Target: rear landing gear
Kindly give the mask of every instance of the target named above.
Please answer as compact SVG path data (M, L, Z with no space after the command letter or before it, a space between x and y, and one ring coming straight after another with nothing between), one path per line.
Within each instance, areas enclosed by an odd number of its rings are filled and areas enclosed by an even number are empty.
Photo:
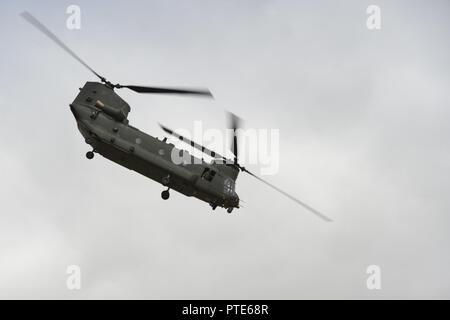
M161 194L162 199L165 200L169 199L170 196L169 189L162 191Z
M231 207L227 209L227 211L230 215L232 213L233 209L232 207Z
M88 151L86 154L86 158L89 159L89 160L94 158L94 152L92 151Z

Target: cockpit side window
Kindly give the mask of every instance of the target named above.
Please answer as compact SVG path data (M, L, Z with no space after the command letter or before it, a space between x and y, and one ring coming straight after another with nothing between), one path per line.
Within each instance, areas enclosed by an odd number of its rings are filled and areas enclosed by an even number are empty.
M211 182L215 175L216 175L216 171L212 170L208 169L210 168L205 168L201 176L204 180Z

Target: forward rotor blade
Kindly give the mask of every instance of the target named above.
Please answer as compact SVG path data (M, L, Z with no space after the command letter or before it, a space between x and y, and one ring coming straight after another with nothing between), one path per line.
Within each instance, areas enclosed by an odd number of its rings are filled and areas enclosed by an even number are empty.
M319 217L325 221L330 222L332 222L332 220L326 216L310 206L296 198L282 190L268 182L257 176L246 169L242 167L241 166L242 171L246 172L260 181L264 183L272 188L277 191L294 201L305 208Z
M189 139L182 136L170 129L166 127L161 124L159 124L162 129L167 133L179 139L179 140L191 145L193 147L214 158L223 160L227 163L232 163L232 161L213 151Z
M230 112L228 112L229 122L229 126L233 131L233 137L232 144L231 148L235 157L234 160L236 165L238 162L238 145L236 129L240 128L240 118L234 114Z
M212 93L207 89L189 89L175 88L153 87L144 86L126 85L119 85L118 88L124 87L139 93L143 93L164 94L170 94L193 95L198 95L202 96L213 97Z
M93 73L102 81L105 81L105 78L100 75L96 72L89 66L77 55L66 45L52 32L49 29L33 16L29 12L25 11L20 14L23 18L35 27L42 32L64 50Z

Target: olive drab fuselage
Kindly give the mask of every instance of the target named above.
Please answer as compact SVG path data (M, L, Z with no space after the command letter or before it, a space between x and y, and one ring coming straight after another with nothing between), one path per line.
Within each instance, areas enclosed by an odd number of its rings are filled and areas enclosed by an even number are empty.
M235 191L235 182L240 169L233 164L215 163L209 163L190 155L184 150L175 149L174 145L166 142L166 139L160 140L145 133L129 125L127 117L131 107L107 84L96 82L87 82L70 106L72 112L77 122L78 128L85 139L86 143L92 146L93 151L112 161L141 174L187 196L193 196L210 204L213 208L217 206L231 209L239 207L239 198ZM191 160L180 163L174 163L171 155L175 153L184 153L182 158Z

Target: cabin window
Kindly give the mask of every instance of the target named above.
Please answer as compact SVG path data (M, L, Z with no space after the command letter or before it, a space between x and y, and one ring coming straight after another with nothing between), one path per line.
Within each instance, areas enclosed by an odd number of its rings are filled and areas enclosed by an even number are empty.
M210 168L205 168L201 176L204 180L211 182L212 180L216 174L217 173L213 170L208 169Z

